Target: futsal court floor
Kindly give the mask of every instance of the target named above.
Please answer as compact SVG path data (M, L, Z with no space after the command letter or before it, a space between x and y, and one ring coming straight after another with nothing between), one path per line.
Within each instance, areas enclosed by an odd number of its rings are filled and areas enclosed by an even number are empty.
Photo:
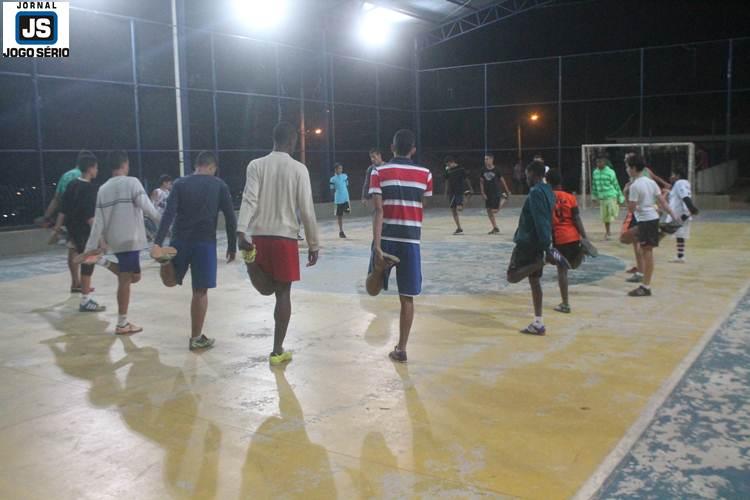
M286 345L295 358L286 368L269 368L267 358L272 346L273 300L253 291L240 263L219 264L219 288L210 292L206 334L217 339L216 348L200 354L188 352L190 288L165 289L159 281L157 266L144 257L144 278L133 290L130 318L146 329L133 337L115 337L115 277L99 268L94 275L97 299L109 308L102 314L78 314L78 297L69 295L64 249L0 260L0 497L18 499L317 498L588 498L750 498L750 212L707 212L695 221L686 265L669 264L675 242L667 238L657 251L653 298L628 298L624 270L632 265L632 248L605 241L594 211L585 213L586 226L602 254L571 273L571 316L552 311L560 300L554 268L544 268L546 337L528 337L517 332L533 318L528 283L509 285L504 278L519 210L504 211L500 217L501 236L488 236L489 222L477 208L464 212L465 236L455 236L447 209L426 211L423 252L424 295L416 299L416 318L408 348L409 364L395 365L386 356L397 340L399 305L394 290L372 299L363 292L372 230L367 219L346 219L347 240L338 239L334 221L322 221L323 245L318 266L302 270L302 282L293 287L293 314Z

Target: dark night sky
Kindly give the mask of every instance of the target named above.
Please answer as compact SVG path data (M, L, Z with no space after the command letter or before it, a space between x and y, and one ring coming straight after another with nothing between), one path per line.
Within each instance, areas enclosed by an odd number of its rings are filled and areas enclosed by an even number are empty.
M421 68L437 67L611 50L746 36L750 36L750 2L733 0L592 0L530 11L475 31L422 52Z

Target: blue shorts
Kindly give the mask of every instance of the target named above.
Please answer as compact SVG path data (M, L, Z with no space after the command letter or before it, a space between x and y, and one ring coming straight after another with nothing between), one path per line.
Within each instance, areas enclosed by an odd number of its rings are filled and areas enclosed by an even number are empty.
M183 241L177 241L173 240L170 245L178 251L176 257L172 260L175 270L177 283L182 285L183 279L189 268L191 272L192 289L203 289L216 288L217 266L217 255L216 242L212 241L201 241L197 242Z
M118 268L120 273L130 273L139 274L141 273L140 262L140 251L130 251L128 252L114 253L118 261Z
M398 291L400 295L409 296L420 296L422 283L421 262L420 245L418 244L381 240L381 248L384 252L395 256L400 259L400 263L393 267L396 268ZM391 268L384 274L384 289L387 290L390 273L393 268ZM373 268L374 251L372 252L369 269L370 273Z

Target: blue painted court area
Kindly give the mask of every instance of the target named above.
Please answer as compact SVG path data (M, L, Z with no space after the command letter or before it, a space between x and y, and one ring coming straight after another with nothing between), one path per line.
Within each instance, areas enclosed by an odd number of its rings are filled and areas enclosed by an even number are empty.
M658 412L650 425L610 478L596 497L604 499L686 499L711 498L750 499L750 291L748 291L731 314L723 323L714 337Z

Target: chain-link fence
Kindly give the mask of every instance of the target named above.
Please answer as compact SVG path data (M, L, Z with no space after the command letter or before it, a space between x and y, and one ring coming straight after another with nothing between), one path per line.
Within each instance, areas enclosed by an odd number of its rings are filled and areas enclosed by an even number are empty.
M580 145L587 143L624 142L664 142L687 141L696 143L698 169L732 158L750 160L750 53L750 37L668 46L443 68L422 69L418 72L422 161L435 170L439 169L444 155L455 155L464 166L475 171L476 179L486 151L494 153L496 162L510 180L519 157L525 166L536 154L542 154L547 164L561 167L567 189L577 190L580 179Z

